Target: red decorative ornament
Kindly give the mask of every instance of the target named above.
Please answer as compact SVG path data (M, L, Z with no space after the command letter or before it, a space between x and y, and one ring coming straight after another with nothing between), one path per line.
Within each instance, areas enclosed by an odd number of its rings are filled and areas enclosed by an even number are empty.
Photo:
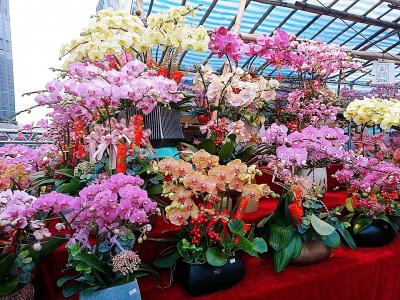
M200 115L198 116L198 120L200 124L204 124L208 123L208 122L210 119L210 115L208 114L204 115Z
M135 115L133 116L134 132L134 145L135 145L140 148L142 140L143 136L143 116L141 115Z
M125 173L127 169L126 161L127 145L125 144L118 144L117 147L117 153L116 168L116 172L119 173Z
M162 76L168 78L169 74L168 68L167 70L165 67L161 67L158 71L157 74L158 76Z
M235 219L242 219L244 215L244 213L249 201L248 200L247 198L241 198L239 201L237 208L232 218Z
M176 83L180 83L184 75L184 72L177 70L176 70L172 73L171 78L171 79L175 81Z

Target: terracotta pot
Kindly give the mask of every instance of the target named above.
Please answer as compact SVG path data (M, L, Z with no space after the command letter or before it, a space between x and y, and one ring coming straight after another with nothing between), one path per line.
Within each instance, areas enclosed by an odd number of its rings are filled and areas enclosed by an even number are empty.
M313 241L302 241L302 248L300 256L296 259L291 262L292 265L303 266L318 263L329 258L331 254L331 248L325 246L321 240L317 240Z
M9 295L5 296L0 296L0 300L34 300L34 288L32 284L30 283L29 283L24 286L24 287Z

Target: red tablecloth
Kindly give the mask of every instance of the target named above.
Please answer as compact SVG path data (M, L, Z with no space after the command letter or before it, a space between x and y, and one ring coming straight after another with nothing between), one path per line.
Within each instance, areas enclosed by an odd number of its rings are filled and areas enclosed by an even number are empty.
M300 300L304 299L343 300L371 300L375 299L384 300L400 300L400 275L398 271L400 264L400 237L391 244L382 248L368 249L358 249L354 251L343 249L335 250L332 257L328 260L317 265L305 267L290 267L286 270L278 274L273 271L271 260L268 254L264 255L260 260L248 257L244 257L246 265L246 276L239 284L232 288L206 296L195 298L200 300L207 299L232 300L241 299ZM43 262L39 267L36 279L36 287L37 299L44 299L59 300L64 299L60 290L56 286L56 280L63 276L60 271L65 266L66 260L65 248L60 247ZM176 300L191 298L177 283L166 289L156 288L160 285L166 286L169 278L166 272L162 276L163 282L155 282L150 276L139 280L143 300L161 299L165 297ZM275 209L277 199L263 199L260 204L260 212L244 216L247 222L256 222ZM158 256L163 246L153 241L146 241L141 247L140 253L143 259L150 264ZM343 204L346 194L341 190L340 192L328 192L325 197L325 203L330 208ZM166 226L161 219L157 219L152 232L153 236L160 237L167 230L173 230L174 227Z

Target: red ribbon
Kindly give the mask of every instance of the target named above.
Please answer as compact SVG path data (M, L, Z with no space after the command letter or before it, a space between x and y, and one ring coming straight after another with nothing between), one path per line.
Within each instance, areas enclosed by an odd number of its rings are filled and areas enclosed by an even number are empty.
M127 145L125 144L118 144L117 147L117 151L116 168L116 172L119 173L125 173L127 169L126 160Z
M242 219L246 208L249 202L247 198L240 198L238 206L232 218L235 219Z
M142 140L143 136L143 116L141 115L135 115L133 116L134 132L134 145L135 145L140 148Z

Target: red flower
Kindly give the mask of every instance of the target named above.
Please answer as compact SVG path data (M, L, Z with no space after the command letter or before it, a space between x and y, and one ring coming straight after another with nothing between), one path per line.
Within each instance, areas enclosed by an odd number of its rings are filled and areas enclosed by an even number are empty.
M302 222L302 218L304 214L304 210L301 204L295 203L293 203L288 206L288 208L293 222L298 228Z

